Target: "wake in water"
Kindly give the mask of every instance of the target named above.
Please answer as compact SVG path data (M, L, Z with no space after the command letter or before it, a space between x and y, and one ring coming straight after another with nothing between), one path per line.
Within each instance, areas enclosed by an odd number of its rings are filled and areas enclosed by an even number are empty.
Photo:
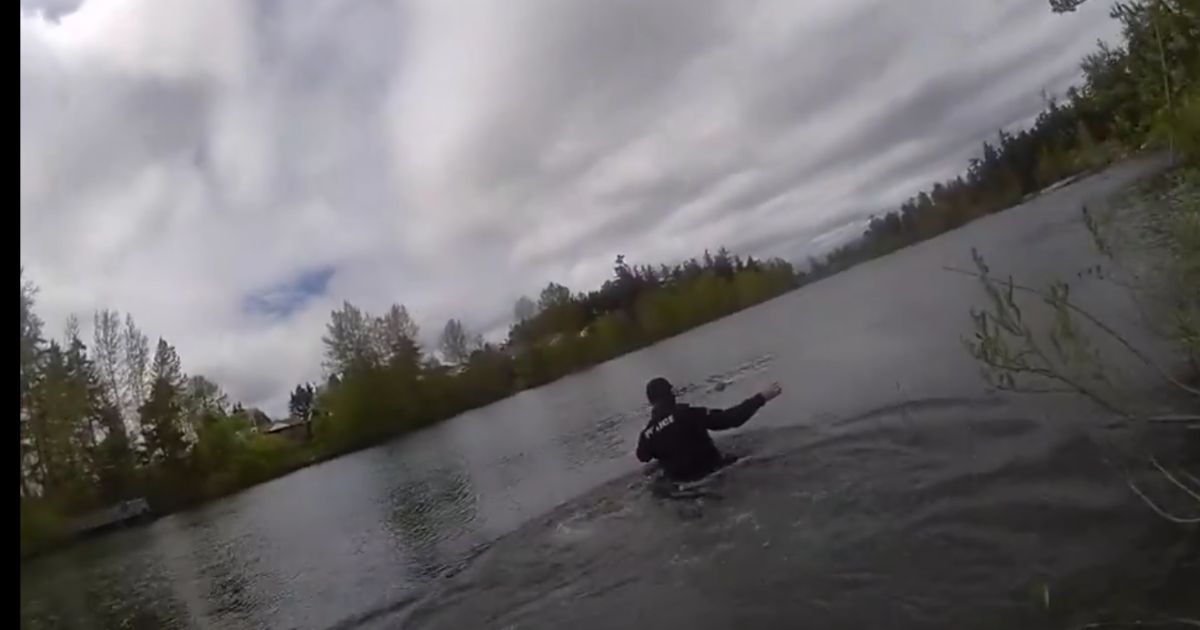
M439 582L423 599L371 617L358 627L475 628L797 627L844 628L1062 628L1099 619L1149 619L1200 614L1196 532L1159 520L1134 498L1106 460L1111 453L1088 423L1059 419L1033 420L983 401L918 401L809 428L748 432L722 444L742 459L698 483L670 485L653 474L631 474L568 503L499 540L462 571Z

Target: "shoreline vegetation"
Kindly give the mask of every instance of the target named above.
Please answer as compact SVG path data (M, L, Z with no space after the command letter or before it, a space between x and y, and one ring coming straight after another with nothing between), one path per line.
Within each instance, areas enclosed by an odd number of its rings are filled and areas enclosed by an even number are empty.
M523 298L514 306L514 324L503 344L486 343L457 320L447 321L436 353L419 345L417 325L399 303L377 317L347 302L332 313L324 338L326 382L297 385L289 402L291 428L276 431L261 413L232 403L216 384L201 375L186 375L173 345L160 338L153 348L132 317L109 310L94 313L91 345L82 340L78 319L71 319L58 339L50 338L35 311L36 286L21 275L21 474L20 531L22 559L55 548L76 537L74 522L109 506L143 498L159 516L225 496L308 465L386 441L644 347L1004 209L1067 178L1093 172L1145 147L1166 147L1194 157L1200 140L1200 1L1153 0L1115 4L1112 15L1124 26L1122 46L1102 45L1082 62L1084 81L1059 100L1047 98L1045 109L1028 129L999 132L957 178L934 184L889 213L872 219L861 237L796 270L787 260L743 258L723 249L671 266L632 265L617 255L613 276L594 291L576 292L552 282L535 299Z

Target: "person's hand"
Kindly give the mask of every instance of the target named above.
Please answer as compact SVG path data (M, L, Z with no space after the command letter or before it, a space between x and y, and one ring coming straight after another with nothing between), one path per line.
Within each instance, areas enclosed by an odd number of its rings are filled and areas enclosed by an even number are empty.
M777 397L782 393L782 388L778 382L772 384L760 393L767 402Z

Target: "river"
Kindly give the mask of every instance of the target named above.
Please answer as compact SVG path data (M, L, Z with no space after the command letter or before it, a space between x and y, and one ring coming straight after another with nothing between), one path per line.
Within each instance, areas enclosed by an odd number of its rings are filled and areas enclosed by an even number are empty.
M1083 401L1005 396L987 392L960 339L969 329L968 308L983 301L975 280L943 271L944 264L970 268L969 248L977 246L993 266L1033 285L1072 275L1094 259L1078 216L1081 203L1096 204L1161 163L1137 159L916 246L897 252L673 339L390 443L302 470L205 507L71 547L21 567L21 626L29 628L675 628L795 628L1067 627L1096 620L1200 614L1197 532L1156 518L1129 490L1119 468L1147 475L1144 452L1196 463L1196 439L1112 425ZM744 460L680 495L665 495L630 454L645 417L643 382L660 373L683 385L685 401L730 405L775 379L786 387L783 396L721 442ZM1077 292L1119 323L1132 321L1130 311L1114 292L1093 283Z

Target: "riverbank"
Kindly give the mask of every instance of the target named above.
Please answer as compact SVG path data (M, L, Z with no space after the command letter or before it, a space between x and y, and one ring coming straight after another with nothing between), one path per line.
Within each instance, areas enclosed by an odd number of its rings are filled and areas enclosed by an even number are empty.
M156 509L158 518L182 510L190 510L214 500L230 497L256 485L375 445L381 442L432 426L439 421L415 426L406 426L392 433L379 434L375 439L356 444L346 444L339 448L332 448L329 441L322 442L324 421L318 415L314 442L301 448L280 440L270 440L279 455L263 461L270 461L275 468L260 468L256 484L235 484L212 488L193 500L179 503L166 509ZM22 560L62 548L76 541L61 533L27 543L26 532L34 531L65 532L53 526L56 516L52 511L22 509ZM1044 195L1061 195L1061 199L1076 199L1074 187L1092 187L1092 178L1107 179L1111 171L1103 171L1092 175L1080 177L1076 181L1035 196L1019 206L1045 202ZM1112 167L1111 172L1121 172L1121 179L1128 178L1130 170L1138 172L1137 178L1147 177L1159 168L1156 158L1144 156L1127 160ZM853 265L802 285L811 286L816 282L840 276L840 272L852 270ZM468 412L495 402L490 401L470 407L465 406L459 411L446 417ZM212 444L211 434L202 434L203 444ZM872 264L887 264L885 260L877 260ZM975 231L974 221L963 226L969 226ZM38 522L26 519L27 514L33 519L42 519ZM637 350L632 347L621 355ZM893 255L902 255L900 247ZM579 369L592 367L588 365Z

